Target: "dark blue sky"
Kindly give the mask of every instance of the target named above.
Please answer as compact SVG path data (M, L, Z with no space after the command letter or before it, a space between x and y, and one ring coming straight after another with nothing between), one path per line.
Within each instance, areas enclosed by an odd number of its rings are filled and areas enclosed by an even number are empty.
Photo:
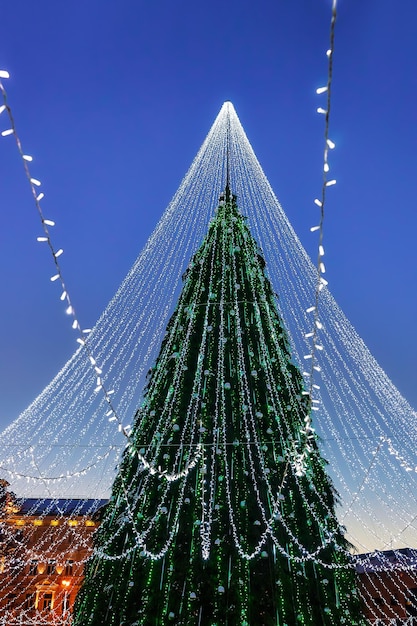
M15 0L1 8L0 66L12 74L5 84L25 151L35 156L30 172L43 183L45 215L57 221L52 235L57 247L63 246L62 267L83 327L93 325L149 236L184 175L225 99L231 99L269 180L307 250L315 257L317 238L308 231L318 218L313 200L321 190L323 135L323 118L314 111L325 101L314 93L326 80L331 0L209 0L153 0L87 0L81 4L51 1ZM339 183L329 190L325 229L326 267L331 289L338 302L392 380L413 405L417 406L416 364L417 270L415 200L417 196L417 39L415 35L417 4L412 0L395 4L390 0L339 0L336 33L331 133L338 146L331 156L331 171ZM0 287L0 425L8 424L41 391L76 348L75 338L60 301L58 287L48 280L54 271L47 249L35 241L42 231L12 136L0 139ZM4 112L0 118L0 131L8 126Z

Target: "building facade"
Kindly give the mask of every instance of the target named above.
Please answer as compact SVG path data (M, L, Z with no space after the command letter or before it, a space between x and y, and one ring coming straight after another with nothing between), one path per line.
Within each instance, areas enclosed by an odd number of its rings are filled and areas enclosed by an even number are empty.
M82 581L84 563L91 551L93 533L98 523L97 519L99 509L106 504L106 500L48 499L31 499L19 500L7 494L3 499L0 515L0 626L29 626L63 625L71 623L71 610Z
M404 548L397 550L377 551L372 553L359 555L356 559L356 568L359 576L362 601L364 614L371 626L417 626L417 549Z

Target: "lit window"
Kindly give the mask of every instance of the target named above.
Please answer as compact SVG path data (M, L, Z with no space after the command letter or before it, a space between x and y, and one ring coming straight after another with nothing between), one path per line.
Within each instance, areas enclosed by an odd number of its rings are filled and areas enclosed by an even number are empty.
M40 605L41 610L51 610L53 607L53 594L52 592L43 594Z

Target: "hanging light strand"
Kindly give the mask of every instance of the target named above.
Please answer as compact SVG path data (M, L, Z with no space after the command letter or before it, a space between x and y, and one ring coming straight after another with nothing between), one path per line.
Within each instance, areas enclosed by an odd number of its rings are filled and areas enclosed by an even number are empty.
M1 132L1 136L5 137L10 135L14 136L26 177L29 183L36 208L42 225L43 235L37 237L37 241L41 243L47 243L50 250L55 268L55 273L50 277L51 282L60 282L61 288L60 300L66 304L65 312L72 318L72 329L78 333L77 343L86 350L92 368L96 377L96 385L95 392L102 392L109 409L107 414L112 415L111 421L115 422L118 430L128 439L130 430L128 426L124 426L114 406L111 396L113 392L105 387L102 377L102 368L98 366L96 359L92 353L91 346L86 342L91 329L82 329L77 317L76 312L63 276L62 270L59 260L64 251L62 248L55 249L49 230L56 225L54 220L45 218L41 205L41 202L46 194L37 191L42 184L40 180L32 176L28 165L33 161L33 157L23 151L22 143L16 129L13 113L9 104L6 90L1 80L10 76L6 70L0 70L0 89L3 99L3 103L0 107L0 113L7 112L10 124L10 128Z
M318 411L319 400L313 399L314 391L320 387L315 384L315 374L321 370L317 360L317 352L324 350L318 339L319 332L323 327L319 317L319 304L321 291L328 283L324 276L326 269L323 259L325 252L323 241L323 229L327 188L336 184L336 180L329 178L330 167L328 160L329 150L334 149L335 144L329 137L331 102L331 93L333 74L333 60L336 18L337 14L337 0L333 0L332 7L332 14L330 28L330 46L326 53L328 60L328 76L326 85L316 89L317 95L326 94L327 101L326 108L318 107L317 112L325 115L323 163L323 178L321 194L321 199L316 198L314 202L320 209L319 225L311 227L311 232L318 232L317 278L315 292L314 305L308 308L306 312L313 314L312 330L304 336L310 340L311 350L304 358L310 361L310 371L305 373L308 379L309 393L311 404L311 410ZM306 416L304 431L308 435L312 430L311 413ZM299 460L304 467L307 460L306 451Z

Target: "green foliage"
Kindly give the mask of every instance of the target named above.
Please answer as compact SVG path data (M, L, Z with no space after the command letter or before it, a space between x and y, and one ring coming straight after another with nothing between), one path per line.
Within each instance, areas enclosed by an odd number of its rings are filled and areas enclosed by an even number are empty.
M139 626L182 625L276 626L362 624L353 571L349 562L346 542L334 514L335 494L314 436L309 438L302 430L310 410L301 375L291 358L289 343L265 269L265 263L229 189L225 190L205 239L186 270L183 289L149 378L143 402L136 415L131 440L123 456L108 505L95 538L95 550L86 568L86 578L77 602L75 626ZM296 457L305 452L304 470L297 468Z

